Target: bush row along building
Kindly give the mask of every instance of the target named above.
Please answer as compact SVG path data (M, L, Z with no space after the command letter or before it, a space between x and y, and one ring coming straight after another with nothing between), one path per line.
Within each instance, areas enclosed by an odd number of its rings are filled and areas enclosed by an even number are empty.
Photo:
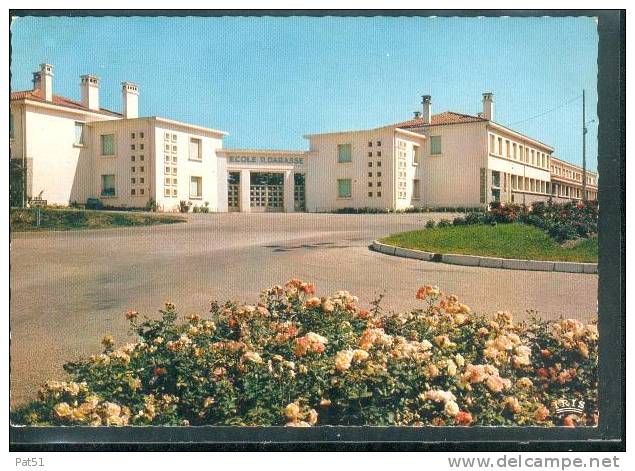
M106 206L142 208L152 201L163 211L176 210L182 200L197 206L208 205L211 211L327 211L351 207L402 209L413 207L479 207L494 201L529 203L550 198L557 201L582 199L582 168L553 156L553 147L494 122L494 94L483 93L483 111L476 115L448 112L433 114L431 96L423 96L423 108L410 120L373 129L307 135L310 150L223 149L226 132L155 116L139 117L139 86L130 82L122 82L122 113L100 107L99 78L93 75L81 76L79 102L53 93L53 66L44 63L34 75L32 90L12 92L10 98L10 156L25 168L24 193L27 201L37 197L55 204L85 203L88 198L99 198ZM597 199L598 175L587 170L587 199Z

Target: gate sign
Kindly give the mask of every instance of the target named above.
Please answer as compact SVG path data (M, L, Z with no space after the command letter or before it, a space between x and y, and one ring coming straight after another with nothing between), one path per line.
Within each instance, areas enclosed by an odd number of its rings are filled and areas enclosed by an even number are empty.
M229 163L249 164L264 165L271 164L304 165L304 157L296 156L233 156L231 155L227 157Z

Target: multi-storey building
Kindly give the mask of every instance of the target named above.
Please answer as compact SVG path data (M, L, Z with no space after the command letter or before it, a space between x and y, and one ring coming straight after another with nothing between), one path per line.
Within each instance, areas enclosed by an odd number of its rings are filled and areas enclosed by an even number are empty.
M85 203L88 198L99 198L106 206L142 208L153 202L163 211L177 210L181 202L197 206L207 205L211 211L326 211L349 207L404 209L411 207L479 207L495 201L526 203L542 200L574 200L582 198L582 168L553 157L553 147L495 122L493 93L484 93L482 113L470 115L449 111L433 115L431 96L423 96L423 108L410 120L373 129L308 135L310 150L222 149L226 132L154 116L139 117L139 87L131 82L122 82L122 112L101 108L99 100L100 79L93 75L82 75L80 86L81 99L77 101L53 94L53 66L43 63L34 77L32 90L10 93L10 157L19 161L26 170L25 194L27 201L38 197L55 204ZM587 171L587 199L597 199L597 173Z

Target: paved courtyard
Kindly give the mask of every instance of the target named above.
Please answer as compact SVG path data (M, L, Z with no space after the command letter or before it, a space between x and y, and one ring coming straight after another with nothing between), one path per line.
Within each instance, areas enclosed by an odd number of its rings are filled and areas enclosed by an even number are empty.
M11 404L21 403L33 396L38 385L46 380L63 376L62 363L101 351L100 340L105 333L112 333L118 341L126 341L128 326L122 313L131 307L145 314L155 314L166 299L174 302L181 313L206 312L210 300L239 299L253 303L261 289L296 277L316 283L320 295L344 288L359 296L362 305L367 305L376 295L385 294L383 307L398 310L415 306L414 292L420 284L436 284L445 292L457 294L461 300L479 312L511 311L517 318L526 318L530 309L544 318L575 317L590 319L596 315L597 275L518 271L456 266L393 257L369 251L367 246L375 238L395 232L421 228L429 218L449 217L438 214L336 215L326 214L229 214L188 214L188 223L144 228L13 234L11 248Z

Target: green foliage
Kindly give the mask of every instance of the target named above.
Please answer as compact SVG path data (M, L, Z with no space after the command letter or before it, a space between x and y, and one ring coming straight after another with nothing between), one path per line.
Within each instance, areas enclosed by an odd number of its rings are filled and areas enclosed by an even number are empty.
M436 287L424 286L415 293L420 305L409 312L395 313L382 311L379 300L369 310L359 307L357 298L344 291L322 298L314 297L315 286L296 279L262 292L258 305L213 302L208 316L191 315L180 322L174 305L167 302L159 319L141 318L137 312L127 311L133 342L116 347L111 336L103 337L104 352L64 365L72 380L67 382L49 381L38 391L38 399L12 412L13 423L64 425L240 425L254 426L367 425L592 425L597 423L597 327L572 320L514 323L509 314L499 313L492 317L475 314L455 297L442 294ZM558 416L553 402L563 398L585 400L584 410L575 417Z
M37 208L30 208L26 209L10 209L10 226L12 231L61 230L94 229L116 227L126 227L174 223L185 221L181 217L170 215L149 215L128 213L119 213L104 211L93 211L87 210L40 208L40 226L37 225Z
M520 223L491 225L483 223L420 230L394 234L382 239L381 242L391 245L437 253L453 253L519 259L564 261L587 262L597 262L598 256L598 249L597 238L582 239L579 243L572 246L563 246L558 243L542 230L532 226Z
M189 211L192 206L192 202L190 201L180 200L179 205L179 210L181 213L185 213L189 212Z
M25 178L25 170L20 159L9 158L9 197L10 207L19 207L23 205L24 184Z
M598 207L597 202L570 202L557 204L550 201L546 202L537 202L528 207L523 205L495 202L490 204L490 210L486 213L477 212L468 214L460 223L475 224L511 223L519 222L537 227L547 232L551 238L561 243L571 239L592 237L597 234L598 214Z

